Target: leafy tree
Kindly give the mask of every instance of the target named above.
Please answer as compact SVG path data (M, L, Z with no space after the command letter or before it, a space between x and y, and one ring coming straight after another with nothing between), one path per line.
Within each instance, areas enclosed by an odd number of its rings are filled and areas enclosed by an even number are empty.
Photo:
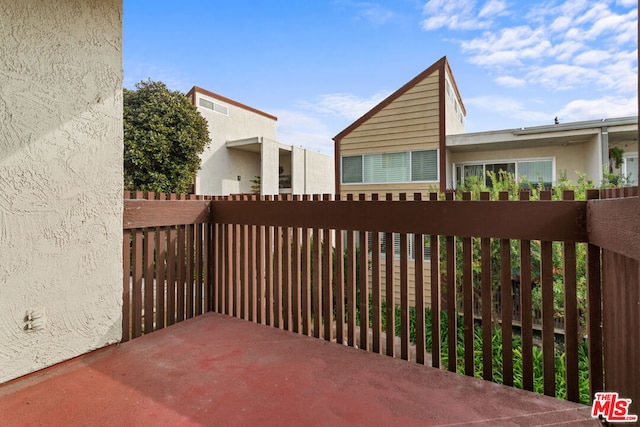
M134 90L124 89L124 186L127 190L150 191L173 193L186 193L191 189L197 172L200 168L200 155L207 146L209 139L207 123L194 106L180 91L170 91L164 83L148 80L137 83Z

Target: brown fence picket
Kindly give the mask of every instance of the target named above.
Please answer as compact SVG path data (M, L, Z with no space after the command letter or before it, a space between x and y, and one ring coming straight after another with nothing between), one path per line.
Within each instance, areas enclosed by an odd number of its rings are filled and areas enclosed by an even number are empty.
M441 317L440 313L441 309L441 291L440 256L440 239L439 235L430 235L430 261L431 275L430 279L431 291L431 316L432 338L432 345L431 349L432 357L432 367L441 368ZM428 199L433 202L438 200L438 194L431 192Z
M313 323L313 336L317 338L322 338L322 290L321 245L322 238L320 229L314 227L313 231L312 260L312 289ZM319 195L314 195L314 201L319 201L320 199Z
M301 310L302 332L304 335L311 336L311 326L312 318L311 311L312 307L311 298L312 294L311 287L312 280L311 275L311 240L310 229L306 227L302 229L302 249L301 260L302 278L301 301ZM302 200L309 200L309 196L305 195Z
M143 245L144 271L143 293L144 303L144 333L148 333L154 330L154 262L155 240L155 231L151 228L146 228L144 232Z
M594 396L595 392L604 391L603 354L602 307L601 253L601 248L590 243L587 246L587 305L588 313L587 322L589 367L590 389L590 395ZM588 190L586 196L587 200L594 200L599 198L599 190Z
M409 308L408 263L408 237L406 233L400 233L399 237L400 249L400 334L401 348L400 357L405 360L409 360ZM407 199L406 193L400 193L399 198L400 201L406 201Z
M416 340L415 344L416 352L416 363L424 365L426 357L425 338L426 329L425 320L425 307L424 284L424 239L422 234L414 234L414 252L415 274L414 282L415 310L416 315L415 320L415 328ZM414 200L422 201L422 193L414 193Z
M394 272L394 234L390 232L385 232L385 295L386 345L386 353L388 356L395 357L395 347L394 343L395 331L395 295ZM390 193L386 193L386 201L393 201L393 195Z
M502 342L503 364L503 384L513 386L513 356L512 337L513 333L512 328L512 285L511 262L511 248L509 239L500 239L500 277L501 299ZM507 192L499 192L499 200L506 201L509 196Z
M553 243L549 241L541 241L541 264L540 268L541 272L542 302L542 323L543 376L544 390L544 394L551 396L555 396L555 357L554 312L553 275ZM543 190L540 194L540 200L551 200L551 193Z
M473 295L473 267L472 238L468 237L462 237L462 251L463 275L462 280L464 327L464 340L465 374L469 376L474 376L474 325L473 304L474 300ZM461 198L465 201L471 200L471 192L464 192Z
M131 230L123 230L123 244L122 248L123 256L123 300L122 333L122 342L125 342L132 338L131 333L131 285L132 281L131 268Z
M343 344L345 340L344 332L345 326L345 269L344 257L345 253L344 248L344 235L342 230L335 230L335 258L336 262L334 275L335 279L334 288L335 286L335 299L336 303L335 310L336 334L336 342Z
M491 238L482 238L480 243L481 247L481 296L482 310L481 314L482 340L483 344L482 348L483 360L483 378L489 381L493 381L493 351L492 347L493 343L492 339L493 327L492 311L493 309L493 295L491 275L491 270L492 266L491 259ZM480 200L489 201L490 195L487 191L480 194Z
M369 303L368 266L368 236L367 231L363 230L359 232L359 239L360 249L359 253L360 273L359 283L360 301L359 307L360 307L359 315L360 325L360 349L367 351L369 350L369 335L368 331L369 327L369 311L368 307ZM365 194L360 194L358 199L362 202L366 201L367 199Z
M446 252L446 286L447 308L447 326L448 348L448 370L455 373L457 369L457 320L456 307L457 303L456 290L457 285L456 280L456 248L454 236L446 236L445 240ZM454 193L449 192L444 194L447 201L454 201Z
M529 240L521 240L520 245L520 278L521 308L521 314L522 356L522 361L523 389L533 391L534 382L533 375L533 343L532 306L532 290L531 267L531 244ZM529 200L531 194L527 191L522 191L519 195L520 200Z
M575 402L579 402L578 352L578 325L579 319L578 314L577 293L576 270L576 244L572 242L563 242L564 294L565 340L566 389L566 395L567 399ZM573 191L565 190L562 195L562 200L574 200L574 195Z
M333 248L332 241L332 230L328 229L324 229L323 232L322 277L322 295L323 301L322 305L324 333L324 339L330 342L333 338L333 302L332 279L332 252ZM331 201L331 196L326 194L322 196L324 201Z
M371 276L372 298L372 314L371 318L372 324L372 352L382 354L382 348L381 341L382 335L382 315L381 310L382 298L381 277L380 264L381 260L380 243L380 232L371 232ZM378 201L380 196L376 193L371 195L372 201Z
M283 235L285 228L281 227L274 227L274 249L273 270L274 274L273 285L273 326L282 329L283 327ZM275 202L281 201L280 196L277 196Z
M349 346L354 347L356 346L356 266L356 254L355 231L349 230L347 234L347 314L348 319L347 334L347 342ZM352 201L353 199L352 195L348 195L348 200Z

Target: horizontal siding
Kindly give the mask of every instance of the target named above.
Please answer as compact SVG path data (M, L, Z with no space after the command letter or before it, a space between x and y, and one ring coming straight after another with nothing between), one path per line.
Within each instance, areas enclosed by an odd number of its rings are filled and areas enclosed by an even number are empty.
M401 140L397 139L380 140L372 141L364 141L357 144L354 144L345 150L341 150L340 155L343 156L363 154L386 153L412 151L430 150L439 148L438 142L434 137L422 136L405 137Z
M374 124L370 124L367 129L353 134L346 138L349 144L365 136L367 137L381 133L402 133L403 129L413 126L419 126L423 129L430 130L430 129L437 130L438 116L438 112L433 110L433 114L429 115L412 113L407 113L399 117L403 120L398 120L398 118L384 122L379 122Z
M408 279L409 301L409 306L415 306L415 264L413 260L409 260L408 265ZM423 274L424 280L424 287L425 307L431 307L431 295L430 278L431 270L429 262L424 262ZM396 306L400 306L401 298L400 275L400 260L394 260L394 303ZM385 299L386 271L385 259L382 256L381 260L380 271L381 279L382 299ZM369 292L372 291L371 283L372 277L372 273L369 269Z
M432 144L436 149L439 144L439 90L438 73L437 71L417 84L341 139L340 144L340 155L384 152L405 151L419 149L426 149L425 144Z
M413 151L437 149L437 145L429 142L424 138L410 138L404 139L402 144L392 144L388 141L378 141L368 144L364 143L356 145L349 149L341 152L341 156L345 156L363 154L386 153L396 152Z

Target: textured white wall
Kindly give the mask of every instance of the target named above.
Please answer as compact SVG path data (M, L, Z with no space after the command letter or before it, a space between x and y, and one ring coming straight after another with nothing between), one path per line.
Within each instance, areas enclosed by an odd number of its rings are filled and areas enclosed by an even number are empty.
M305 192L308 194L335 194L335 166L333 157L309 150L305 150L305 177L306 181L305 186Z
M121 338L122 160L122 0L21 0L0 2L0 186L0 383L114 342ZM46 312L45 324L35 324L37 330L27 331L26 312L33 309Z
M261 137L275 139L276 131L276 121L272 119L229 103L198 93L197 98L201 97L228 107L228 115L224 115L202 107L198 106L198 110L207 121L211 141L208 148L201 155L201 167L196 178L196 190L198 194L215 195L229 195L230 181L236 181L233 186L234 190L245 192L250 192L251 185L250 180L260 174L259 167L249 154L238 153L239 150L228 150L225 142L248 138ZM242 178L241 182L236 182L239 174ZM227 182L224 189L222 181Z

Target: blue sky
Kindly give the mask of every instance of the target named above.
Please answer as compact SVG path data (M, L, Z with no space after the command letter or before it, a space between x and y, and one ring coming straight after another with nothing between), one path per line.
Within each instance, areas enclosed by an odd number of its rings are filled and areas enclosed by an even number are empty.
M549 124L557 117L564 122L637 115L637 1L629 0L508 1L504 0L396 0L382 1L316 0L234 1L202 0L170 1L124 0L124 86L130 88L143 79L162 80L172 89L184 92L196 85L277 116L278 141L333 154L333 137L395 90L446 54L467 111L466 133Z

